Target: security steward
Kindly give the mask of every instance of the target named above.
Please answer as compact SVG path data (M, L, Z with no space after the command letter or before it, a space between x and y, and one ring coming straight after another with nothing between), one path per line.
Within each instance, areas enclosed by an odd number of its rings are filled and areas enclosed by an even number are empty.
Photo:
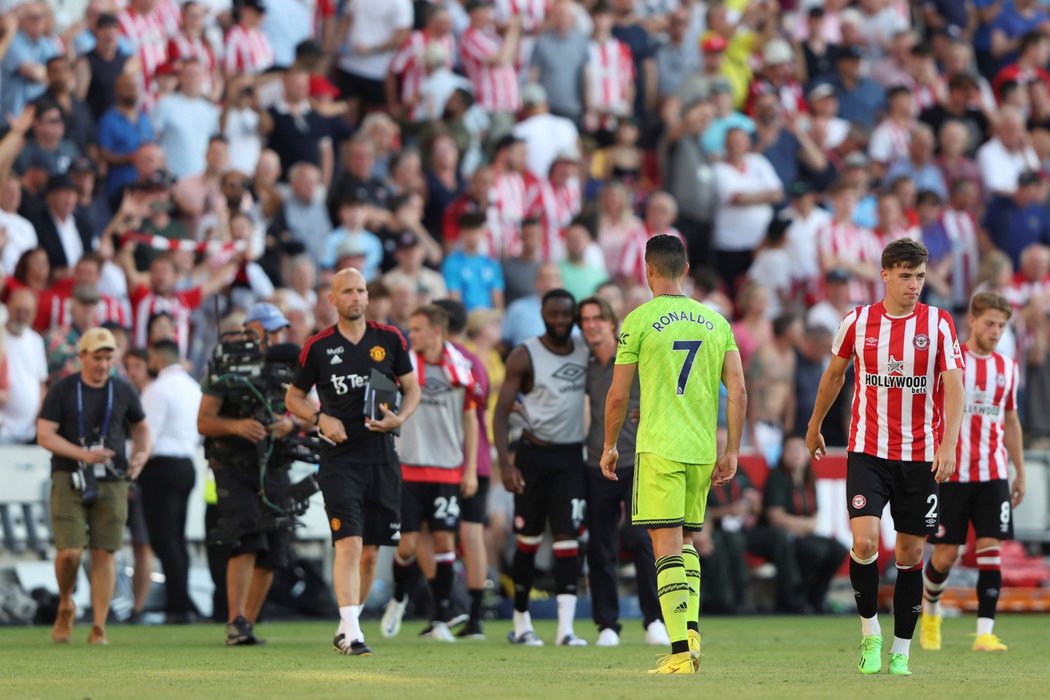
M255 645L263 642L254 636L254 627L272 582L274 570L287 565L291 534L287 528L271 526L268 522L279 513L281 495L289 485L288 470L290 462L274 451L268 459L263 480L265 499L260 497L260 447L271 433L276 440L299 430L301 424L292 416L282 416L268 426L253 417L243 417L253 409L244 393L227 383L213 384L207 376L202 384L202 396L197 420L198 430L205 438L205 449L209 464L215 476L219 527L223 538L235 541L226 567L227 607L226 646ZM257 339L262 351L281 342L289 322L275 305L259 302L249 308L244 321L245 338Z
M37 422L38 443L52 453L52 480L50 494L51 527L56 549L55 568L60 597L58 613L51 635L55 643L70 642L76 611L72 596L84 548L90 548L90 576L93 623L88 644L107 644L105 625L116 581L115 552L123 547L130 481L140 474L151 451L150 433L139 398L129 382L111 376L117 344L111 332L100 327L87 330L77 342L81 371L56 382L46 395ZM130 459L125 456L125 443L129 434L133 445Z

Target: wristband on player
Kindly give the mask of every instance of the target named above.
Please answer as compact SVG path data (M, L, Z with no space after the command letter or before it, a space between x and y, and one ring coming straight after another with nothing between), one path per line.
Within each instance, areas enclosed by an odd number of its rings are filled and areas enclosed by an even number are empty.
M312 424L319 427L320 418L323 412L319 410L312 416Z

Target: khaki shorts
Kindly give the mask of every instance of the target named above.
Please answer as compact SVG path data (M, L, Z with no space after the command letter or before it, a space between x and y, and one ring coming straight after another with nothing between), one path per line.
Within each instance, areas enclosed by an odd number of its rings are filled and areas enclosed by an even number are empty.
M67 471L53 474L50 495L51 527L56 549L82 549L86 547L111 551L122 549L128 510L128 493L130 481L112 481L98 482L98 498L90 505L84 505L81 493L72 488Z
M667 459L653 453L642 453L636 455L633 489L632 524L650 529L673 527L681 527L698 532L703 526L708 494L715 465L687 464Z

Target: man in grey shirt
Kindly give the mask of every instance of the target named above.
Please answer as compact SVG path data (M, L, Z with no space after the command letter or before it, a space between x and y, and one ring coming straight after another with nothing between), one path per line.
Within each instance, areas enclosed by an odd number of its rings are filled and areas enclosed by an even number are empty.
M639 384L636 376L627 406L628 416L616 444L623 458L619 461L617 482L604 478L599 468L604 442L606 396L612 383L617 347L618 320L606 299L594 296L581 301L578 308L578 322L590 350L586 374L586 392L589 399L590 421L586 442L588 547L587 551L593 618L599 629L598 646L615 646L620 644L620 634L617 572L619 548L628 551L634 560L639 601L642 610L647 644L667 644L668 636L662 618L656 587L656 571L648 531L627 522L621 530L622 512L631 513L635 449L640 401ZM623 540L618 547L617 539L618 532Z
M529 73L529 82L538 82L546 91L551 113L578 122L583 112L582 94L583 90L583 69L588 57L588 36L575 27L575 18L571 2L558 1L551 10L550 23L551 28L538 37L533 51Z

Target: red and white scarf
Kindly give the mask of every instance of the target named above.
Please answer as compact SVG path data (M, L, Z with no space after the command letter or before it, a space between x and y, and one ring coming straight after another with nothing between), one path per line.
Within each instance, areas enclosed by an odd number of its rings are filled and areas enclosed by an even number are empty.
M473 385L472 365L470 361L448 341L445 341L443 351L441 365L446 378L454 388L462 387L470 390ZM427 362L421 353L413 350L410 354L413 369L416 373L420 386L424 385Z
M242 252L247 249L249 243L242 241L224 241L212 240L200 242L188 239L173 239L157 234L151 234L139 231L129 231L122 234L121 239L122 244L130 240L156 250L186 251L210 255L237 253Z

